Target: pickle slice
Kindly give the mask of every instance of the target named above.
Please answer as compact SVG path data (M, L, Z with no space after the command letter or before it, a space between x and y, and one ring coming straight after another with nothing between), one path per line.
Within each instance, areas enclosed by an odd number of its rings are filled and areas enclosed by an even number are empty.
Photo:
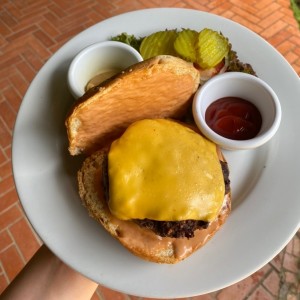
M183 29L178 35L174 43L174 47L177 53L184 59L191 62L196 62L197 58L196 50L196 46L198 38L198 32L194 30L188 29Z
M215 66L222 61L222 60L228 53L229 49L229 45L227 39L219 33L210 29L204 28L199 34L196 49L197 47L197 62L201 68L205 69L214 67Z
M171 55L176 56L177 54L174 48L174 43L177 36L177 31L175 30L164 30L166 31L162 31L156 32L150 35L143 39L143 40L140 47L140 52L143 58L146 59L159 55Z

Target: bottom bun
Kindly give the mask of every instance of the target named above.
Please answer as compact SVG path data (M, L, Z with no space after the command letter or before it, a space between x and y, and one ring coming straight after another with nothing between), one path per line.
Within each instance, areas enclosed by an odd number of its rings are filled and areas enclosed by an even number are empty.
M211 238L227 219L231 208L231 200L230 193L225 195L223 206L216 220L210 223L206 229L197 229L193 238L178 238L160 237L151 230L141 227L132 221L127 221L119 220L111 214L105 199L103 183L103 168L108 149L103 149L96 152L86 159L78 173L79 194L85 207L87 208L89 215L102 224L104 228L126 248L135 255L139 257L152 262L174 264L184 259L189 256L202 246ZM218 151L220 159L224 160L222 153Z

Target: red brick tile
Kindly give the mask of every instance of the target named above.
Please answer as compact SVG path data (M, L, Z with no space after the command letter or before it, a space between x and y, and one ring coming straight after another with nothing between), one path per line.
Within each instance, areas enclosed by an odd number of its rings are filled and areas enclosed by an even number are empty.
M14 43L17 42L24 40L31 36L34 31L38 29L38 25L37 27L38 22L42 19L42 16L40 15L36 15L33 17L35 20L36 24L33 28L32 26L33 22L32 23L32 18L30 18L30 14L25 15L27 16L23 16L19 17L18 22L18 24L13 28L15 33L17 33L17 35L13 37L13 41ZM33 29L29 31L26 29L31 28Z
M61 47L64 43L63 39L62 41L58 42L53 46L48 49L53 53L60 49Z
M18 19L20 15L20 12L15 5L16 4L10 1L8 1L8 3L6 5L6 9L13 18Z
M290 41L294 43L295 47L296 46L300 46L300 35L299 37L297 36L291 36L289 39ZM300 51L300 48L298 47L296 47L295 50L296 51Z
M116 15L127 12L132 11L138 9L136 2L135 2L128 0L123 0L123 1L119 3L122 5L118 5L118 7L113 10L112 13Z
M7 40L10 42L12 42L17 39L23 39L24 37L25 36L32 33L33 32L37 30L37 27L34 25L28 27L23 29L16 32L15 32L7 37Z
M13 241L11 237L7 231L5 230L0 232L0 252L1 252L5 249L11 245L12 245Z
M300 74L300 61L298 64L297 62L293 64L293 68L297 74Z
M11 154L12 156L11 151L11 144L9 145L3 149L5 154L9 161L10 159L11 161ZM0 193L1 195L1 191Z
M229 1L233 7L238 7L239 9L244 11L250 15L257 15L258 10L254 7L253 2L255 1L244 1L236 0L233 0Z
M232 12L230 13L233 13L231 9L232 5L230 3L226 2L221 5L220 5L216 8L211 10L210 12L218 15L222 15L227 12L230 11Z
M286 283L291 285L295 285L295 286L299 284L299 279L297 278L297 274L290 272L287 271L283 274L285 275L285 279Z
M283 55L287 53L293 49L294 47L294 45L291 41L287 40L286 40L281 43L281 44L277 46L277 50L279 50Z
M3 19L0 19L0 34L4 36L9 36L7 35L11 34L12 30L1 20Z
M272 14L267 18L263 18L260 22L259 20L259 25L263 28L265 29L271 26L277 21L283 18L284 14L279 11L274 11L276 12L272 12ZM269 8L268 9L269 11Z
M49 50L49 48L52 46L45 47L42 42L38 39L31 37L28 41L28 42L33 50L34 53L40 58L43 63L48 59L51 54L51 53Z
M57 36L56 41L59 42L65 42L80 32L84 29L84 26L80 24L76 24L78 25L72 27L69 31L64 32L64 33Z
M256 24L252 22L250 22L242 17L238 15L234 15L232 18L232 20L240 24L249 28L249 29L258 33L261 31L261 28Z
M259 286L250 296L247 300L274 300L274 296L273 296L264 289L263 287Z
M12 175L2 180L0 180L0 196L5 194L13 189L14 189L14 181Z
M262 20L262 22L269 20L267 19L272 19L273 21L273 13L280 10L281 6L277 3L273 1L272 2L272 3L264 8L256 11L256 15Z
M34 32L34 36L46 47L49 47L53 45L54 43L54 41L46 34L41 30L38 30Z
M185 8L189 7L187 4L181 1L178 2L173 5L173 7L180 8Z
M4 103L0 103L0 114L2 118L6 124L7 127L11 130L13 130L14 125L16 117L16 112L12 109L11 105L7 102L2 102Z
M288 2L284 0L277 0L278 4L279 4L283 7L290 8L290 2Z
M78 16L82 15L85 15L89 10L90 12L90 8L85 1L79 1L81 2L77 2L73 4L71 8L70 6L68 10L68 15L73 17L70 18L72 19L76 19Z
M153 3L159 7L165 6L166 7L171 7L175 6L179 2L183 2L185 1L171 0L166 0L162 2L163 1L156 0L152 0L152 3L149 5L153 7ZM202 6L205 2L207 2L206 0L205 1L201 1ZM214 0L210 1L213 2L213 1ZM145 3L144 1L143 4Z
M244 299L252 289L256 286L256 282L251 279L251 277L249 277L235 284L220 291L217 296L217 300L221 300L236 299L237 295L240 299Z
M0 81L0 86L1 94L4 90L4 89L8 88L10 84L9 80L6 78L1 78ZM4 102L6 100L5 98Z
M43 20L40 24L41 29L45 32L51 37L54 37L58 35L59 33L59 31L49 22L47 21L49 20Z
M285 54L285 57L290 64L293 65L293 63L297 61L298 59L299 61L299 56L293 52L289 51L291 52L287 52L289 53Z
M23 214L18 206L19 205L13 205L3 212L0 213L0 231L6 228L12 224L19 220L23 217Z
M0 296L1 294L7 287L9 283L5 275L4 274L0 274Z
M2 149L0 147L0 166L7 162L7 158Z
M17 112L20 106L21 100L22 102L22 97L21 97L19 92L11 85L10 85L4 89L3 90L3 94L4 96L10 104L15 111Z
M289 39L290 34L286 31L284 30L280 32L273 36L268 39L269 43L275 47L276 48L283 42Z
M286 252L286 253L291 254L293 254L293 249L294 239L292 239L286 246L285 248Z
M281 252L276 256L275 257L270 263L276 270L280 271L283 265L284 250Z
M206 6L208 10L209 9L210 10L215 8L220 4L222 4L226 1L222 0L221 1L217 0L213 0L209 1L205 0L204 2L202 1L201 0L201 4Z
M24 263L15 246L11 246L8 248L0 253L0 257L4 270L7 275L9 280L12 281L15 277L22 269L24 267Z
M251 275L250 276L250 277L253 281L254 284L259 284L262 280L263 278L267 276L267 275L270 271L271 267L269 264L267 264L259 270L254 273Z
M295 273L299 271L298 266L298 264L299 258L292 255L286 252L284 256L283 267L289 271L295 272Z
M246 20L253 23L253 24L257 24L260 20L255 14L250 14L246 11L242 9L239 8L239 7L234 6L231 10L236 14L240 16Z
M42 67L43 63L39 56L37 55L36 54L34 50L33 50L31 46L27 46L22 53L22 55L26 60L34 69L36 71L37 71Z
M12 190L6 193L1 197L0 206L0 213L7 209L9 207L18 202L18 196L15 189L12 189Z
M28 88L28 84L20 73L18 72L19 73L14 73L9 76L9 78L14 87L21 95L25 95L26 92Z
M4 36L0 35L0 48L4 48L8 43L7 42L4 38Z
M55 14L58 18L62 18L66 16L66 9L68 8L68 4L65 2L64 4L64 1L59 1L55 4L54 2L52 5L49 5L49 10ZM66 4L65 6L63 5Z
M191 8L192 8L203 11L207 11L209 10L207 6L205 6L206 4L205 2L201 1L201 3L197 0L191 0L190 2L189 0L189 5L187 5Z
M76 28L83 28L85 27L84 24L86 20L84 12L80 11L70 15L70 17L65 17L64 19L64 23L62 24L60 24L60 29L62 33L73 32L74 28L76 31ZM77 32L80 32L82 30L77 30Z
M36 251L40 248L40 244L35 235L32 228L31 227L25 219L26 218L22 218L11 226L10 226L9 230L11 233L23 256L26 262L30 260Z
M6 11L2 11L1 18L4 23L9 27L14 27L17 23L16 19L12 16Z
M273 270L263 282L264 287L274 296L278 295L280 283L280 277L277 271Z
M280 12L284 14L284 19L287 24L291 25L291 29L292 27L294 31L295 30L297 25L296 22L297 24L296 20L292 14L289 17L286 13L286 11L290 11L291 13L291 10L289 9L280 9Z
M292 241L293 243L293 250L292 254L299 257L300 255L300 239L296 234Z
M57 27L59 19L57 16L50 11L46 13L45 12L44 17L45 19L56 27Z
M234 15L234 13L229 10L225 11L222 13L222 16L228 19L232 19Z
M0 57L0 70L3 71L3 70L7 72L7 70L6 69L17 63L21 61L22 59L20 55L20 53L19 53L15 55L11 55L11 56L7 58L4 56Z
M27 0L27 5L22 8L22 12L23 14L21 18L22 21L24 19L29 20L33 18L31 17L39 17L43 15L47 10L47 7L44 5L40 5L42 4L38 2L40 1L33 1L29 4Z
M4 164L0 165L0 180L2 180L10 176L11 174L12 176L12 169L11 162L9 161L5 162Z
M16 64L16 67L23 76L24 78L27 82L31 82L34 77L36 74L36 73L30 65L25 61L21 61L20 63Z
M267 29L262 32L261 31L261 35L265 38L269 38L273 36L279 32L280 30L284 29L287 25L283 20L279 20L271 26L267 28Z
M265 8L270 6L272 4L273 0L265 0L263 1L258 1L256 2L258 3L254 4L255 8L258 8L256 9L261 10Z

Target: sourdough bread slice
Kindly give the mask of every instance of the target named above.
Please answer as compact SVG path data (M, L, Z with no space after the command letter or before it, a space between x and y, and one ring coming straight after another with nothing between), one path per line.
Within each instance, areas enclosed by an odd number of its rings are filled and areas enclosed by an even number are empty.
M186 114L191 104L192 98L198 87L200 82L200 72L190 63L176 57L166 55L162 55L143 61L132 66L96 87L91 89L76 102L69 113L65 122L69 141L69 151L71 155L76 155L82 153L90 154L113 140L118 136L132 123L140 119L153 118L169 118L180 119Z

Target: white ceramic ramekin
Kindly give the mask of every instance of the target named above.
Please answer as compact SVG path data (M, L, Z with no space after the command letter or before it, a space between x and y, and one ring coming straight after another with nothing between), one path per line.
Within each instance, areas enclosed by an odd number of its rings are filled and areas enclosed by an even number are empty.
M195 122L203 134L208 138L225 149L232 150L250 149L258 147L270 140L278 130L281 120L281 108L279 100L276 94L270 86L260 78L247 74L239 72L229 72L215 76L203 85L197 92L194 97L193 106L193 114ZM259 133L253 138L245 140L235 140L226 138L218 134L209 127L205 120L205 112L209 105L215 101L224 97L238 97L250 101L257 107L261 114L262 118L262 124Z
M86 83L95 76L105 70L114 69L122 70L130 66L143 60L143 59L139 52L127 44L115 41L105 41L93 44L85 48L76 55L70 65L68 73L68 85L72 94L76 99L82 96L85 92Z

